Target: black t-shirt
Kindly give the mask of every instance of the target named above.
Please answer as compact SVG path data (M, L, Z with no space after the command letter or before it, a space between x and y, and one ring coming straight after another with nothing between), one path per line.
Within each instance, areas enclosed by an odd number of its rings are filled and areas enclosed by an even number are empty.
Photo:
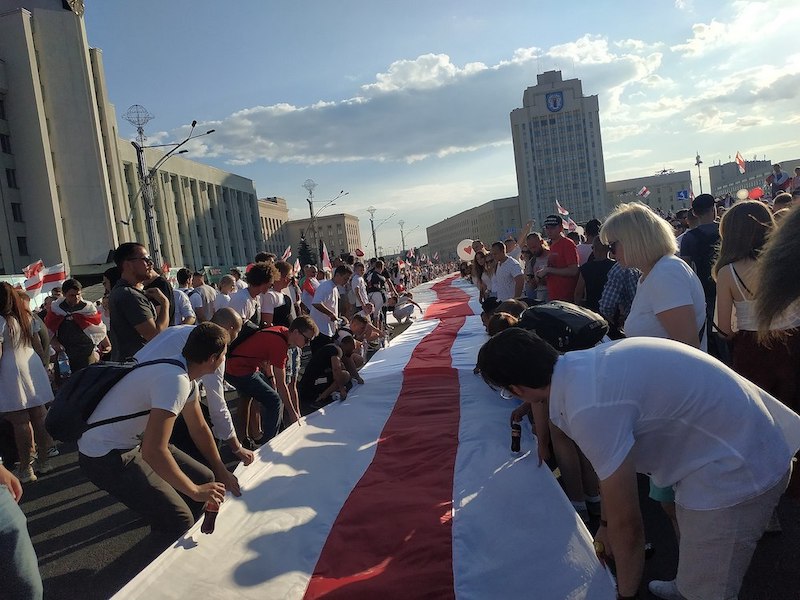
M333 380L333 372L331 364L331 358L336 357L341 358L341 350L334 344L326 344L313 351L311 359L304 372L303 376L298 384L298 391L301 397L313 401L318 393L331 384Z
M371 271L368 275L366 279L367 291L368 293L379 292L385 291L386 287L386 278L381 274L375 271Z
M149 319L156 320L156 313L153 305L144 293L133 286L123 279L120 279L112 290L109 298L110 320L110 330L112 345L112 359L116 361L122 361L131 359L135 353L145 345L146 341L134 328Z
M157 288L165 295L169 302L169 325L174 325L175 307L173 288L165 278L161 276L159 276L150 283L144 286L144 289Z
M680 255L689 258L695 271L703 286L707 304L711 303L710 308L713 314L713 303L716 297L716 285L712 275L712 268L716 258L720 239L719 232L719 224L715 222L703 224L686 232L682 237Z
M579 270L584 280L586 288L586 307L595 312L599 312L599 301L606 283L609 271L614 266L615 261L607 258L603 260L594 260L587 262L579 268Z

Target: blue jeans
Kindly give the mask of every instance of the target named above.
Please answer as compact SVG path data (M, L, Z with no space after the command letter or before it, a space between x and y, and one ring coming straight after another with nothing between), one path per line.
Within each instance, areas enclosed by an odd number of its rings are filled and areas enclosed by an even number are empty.
M249 396L261 404L262 427L266 440L272 439L278 432L282 417L282 400L276 391L270 386L266 377L260 371L246 376L237 376L226 374L225 378L236 390L242 396Z
M25 515L15 501L8 488L0 484L0 588L4 597L22 600L40 600L43 596L43 586L38 567L38 561L27 528Z

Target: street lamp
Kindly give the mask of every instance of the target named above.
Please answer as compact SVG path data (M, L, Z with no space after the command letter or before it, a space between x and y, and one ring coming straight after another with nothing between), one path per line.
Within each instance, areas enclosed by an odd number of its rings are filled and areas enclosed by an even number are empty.
M366 209L370 214L370 221L371 227L374 255L377 259L378 255L375 233L374 219L374 215L377 209L373 206L371 206Z
M302 185L308 192L308 196L307 201L309 205L310 218L309 225L312 236L312 243L314 247L313 256L317 257L318 254L321 260L321 256L319 246L316 235L316 229L315 218L326 208L335 204L337 200L349 194L349 192L342 190L332 199L315 212L313 205L313 193L318 184L311 179L307 179Z
M404 232L403 228L405 223L405 221L401 219L398 223L400 227L401 239L401 247L402 245L401 254L405 256L405 249Z
M184 144L193 139L215 133L214 129L195 135L193 134L197 121L193 119L188 136L180 142L176 142L146 146L144 142L146 138L144 134L144 125L153 118L144 107L137 105L132 105L124 117L137 128L137 141L130 141L137 154L137 167L140 184L139 193L143 194L146 226L150 254L153 260L153 265L156 270L160 270L162 263L161 245L156 225L154 205L153 178L156 174L158 169L173 155L187 152L186 150L178 151ZM160 148L172 146L170 150L156 162L152 168L147 168L144 150L148 148ZM123 224L128 225L132 216L136 198L134 198L128 218Z
M696 161L695 165L697 166L698 172L698 177L699 181L700 191L701 195L703 193L702 182L702 178L700 169L700 165L704 162L701 159L698 150L696 157Z

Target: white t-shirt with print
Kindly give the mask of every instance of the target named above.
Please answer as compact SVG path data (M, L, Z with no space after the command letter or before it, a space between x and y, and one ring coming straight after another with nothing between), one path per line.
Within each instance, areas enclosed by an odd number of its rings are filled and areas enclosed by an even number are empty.
M169 364L160 364L140 368L123 377L103 398L89 419L88 424L114 417L132 414L154 408L166 410L176 415L180 413L195 388L184 368ZM149 415L139 417L100 426L86 431L78 441L78 448L81 453L90 457L101 457L113 450L128 450L137 446L147 424ZM185 361L180 355L175 357L185 365Z
M494 275L493 276L492 291L496 294L496 298L501 302L515 297L516 288L515 277L523 275L522 265L514 259L509 256L503 263L497 263Z
M674 308L691 305L694 311L696 331L699 333L706 319L704 291L698 277L685 261L673 255L667 255L658 260L650 273L640 279L630 312L625 322L625 333L627 337L648 336L662 338L668 338L667 332L656 315ZM705 332L700 346L704 351L707 347Z
M800 446L800 417L766 392L698 349L670 340L642 337L602 344L589 350L569 352L559 358L552 377L549 407L550 420L575 441L592 464L601 480L609 478L631 452L637 472L650 474L654 483L661 487L675 486L677 503L690 510L710 510L733 506L768 490L787 472L792 457Z

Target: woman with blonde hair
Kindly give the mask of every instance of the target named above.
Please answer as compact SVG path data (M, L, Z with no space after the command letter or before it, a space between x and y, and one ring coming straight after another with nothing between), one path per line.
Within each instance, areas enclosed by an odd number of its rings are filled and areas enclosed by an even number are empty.
M50 442L44 424L46 412L45 404L54 399L48 376L40 358L34 351L34 335L31 314L24 308L22 300L9 283L1 282L0 287L0 414L12 424L20 465L15 475L23 483L37 481L35 470L43 474L53 470L47 459ZM35 438L39 458L32 462Z

